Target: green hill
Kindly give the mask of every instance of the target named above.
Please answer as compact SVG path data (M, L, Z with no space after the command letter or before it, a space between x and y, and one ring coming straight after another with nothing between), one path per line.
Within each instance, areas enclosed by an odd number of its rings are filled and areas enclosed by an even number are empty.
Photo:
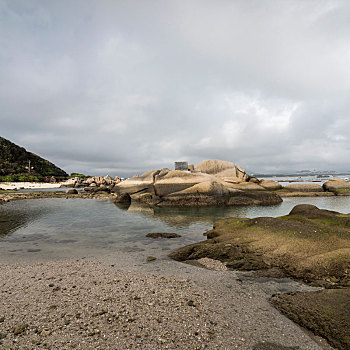
M52 176L60 179L68 177L67 173L50 162L33 153L29 152L24 148L19 146L4 138L0 137L0 181L43 181L47 180ZM30 165L30 172L29 169L29 163Z

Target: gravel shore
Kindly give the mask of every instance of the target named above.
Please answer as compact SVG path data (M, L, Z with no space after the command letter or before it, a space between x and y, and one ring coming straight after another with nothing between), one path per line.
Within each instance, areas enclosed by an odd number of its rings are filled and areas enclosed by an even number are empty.
M117 261L119 257L111 256L103 262L82 260L63 262L49 262L38 264L1 264L0 289L0 349L212 349L254 349L258 350L299 349L319 350L323 348L297 326L274 309L268 302L269 293L252 283L244 283L235 273L224 271L212 271L171 261L157 261L146 264L138 271L129 271L123 266L116 268L111 262Z
M215 327L217 322L208 304L208 295L185 280L172 279L150 275L145 276L134 273L127 273L96 262L69 262L67 263L51 263L35 265L2 265L0 313L1 344L4 348L25 349L94 349L166 349L205 348L217 338Z

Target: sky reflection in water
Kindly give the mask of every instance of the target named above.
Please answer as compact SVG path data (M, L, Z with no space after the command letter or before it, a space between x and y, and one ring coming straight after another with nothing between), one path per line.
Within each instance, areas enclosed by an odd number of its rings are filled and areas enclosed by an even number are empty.
M36 254L37 257L44 256L51 259L87 255L91 256L113 252L145 252L149 254L156 251L169 251L188 244L203 240L203 233L211 228L216 221L222 218L233 216L240 217L279 216L288 214L294 205L302 203L314 204L321 208L334 210L346 213L350 213L350 197L322 197L318 198L286 198L280 205L268 206L193 208L149 208L132 205L127 209L121 209L108 200L64 199L45 199L14 201L0 206L0 253L2 260L15 255L23 256ZM151 232L172 232L179 233L182 237L178 239L164 240L153 240L144 236Z

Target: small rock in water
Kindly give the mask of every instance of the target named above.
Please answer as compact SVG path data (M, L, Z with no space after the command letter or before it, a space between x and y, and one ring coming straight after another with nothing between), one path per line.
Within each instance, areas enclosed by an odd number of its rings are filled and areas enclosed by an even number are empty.
M160 238L176 238L181 237L181 235L174 233L150 233L146 235L146 237L155 238L153 239Z

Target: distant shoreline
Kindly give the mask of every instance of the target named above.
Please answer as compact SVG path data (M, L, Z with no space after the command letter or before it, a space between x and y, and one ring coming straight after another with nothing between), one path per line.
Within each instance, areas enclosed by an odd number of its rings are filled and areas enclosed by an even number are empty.
M29 189L33 189L44 188L42 189L51 188L60 188L62 184L58 183L54 183L34 182L5 182L1 183L0 181L0 189L7 190Z

